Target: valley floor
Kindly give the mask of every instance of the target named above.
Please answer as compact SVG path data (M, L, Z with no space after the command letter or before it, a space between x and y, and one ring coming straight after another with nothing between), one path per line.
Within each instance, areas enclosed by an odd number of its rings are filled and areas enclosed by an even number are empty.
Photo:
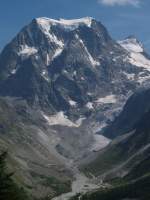
M83 174L81 173L76 169L74 171L75 175L75 179L72 184L72 191L68 193L66 193L52 199L53 200L69 200L69 199L77 194L82 193L82 194L95 189L98 189L100 186L94 183L92 183L92 179L90 179Z
M51 200L68 200L72 197L73 197L77 194L84 194L87 192L89 192L99 188L103 186L100 180L98 184L97 181L93 181L95 180L94 174L92 178L92 174L91 173L91 178L88 177L78 170L78 164L77 164L73 161L69 163L68 167L70 170L71 168L74 175L74 180L72 183L72 191L68 193L65 193L57 197L55 197ZM110 140L100 135L95 134L95 142L90 150L90 152L97 151L103 148L109 144ZM80 200L80 197L79 198Z

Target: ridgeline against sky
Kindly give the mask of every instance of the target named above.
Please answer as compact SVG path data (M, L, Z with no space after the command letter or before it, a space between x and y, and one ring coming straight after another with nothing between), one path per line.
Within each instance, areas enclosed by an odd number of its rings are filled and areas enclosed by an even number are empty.
M20 30L22 26L28 24L33 18L40 17L60 18L68 18L66 19L75 18L79 18L87 16L93 17L100 21L107 27L111 34L115 39L121 39L130 35L135 35L144 43L146 48L150 51L150 39L149 41L150 30L148 30L149 19L150 15L149 10L150 6L150 2L145 0L92 0L60 0L28 0L24 1L16 0L11 1L7 0L1 0L0 11L0 25L1 29L0 36L0 49L13 38L16 33Z

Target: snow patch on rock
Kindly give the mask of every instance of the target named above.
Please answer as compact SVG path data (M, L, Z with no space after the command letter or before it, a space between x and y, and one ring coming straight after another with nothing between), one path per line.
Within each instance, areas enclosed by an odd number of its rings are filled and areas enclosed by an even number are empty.
M146 82L150 80L150 74L145 75L142 73L140 73L138 79L138 83L140 83L142 85Z
M91 110L94 109L93 104L92 102L88 102L86 105L87 108Z
M11 72L11 74L16 74L17 70L18 69L13 69Z
M119 44L128 51L130 52L141 53L144 51L142 44L138 42L136 38L127 38L127 39L120 41L118 41Z
M137 66L138 67L142 67L149 71L150 71L150 59L146 58L146 56L144 56L144 49L141 43L135 38L127 38L127 39L122 41L118 41L119 44L125 49L129 52L129 55L127 56L125 61L127 61L133 65Z
M77 104L78 103L72 100L69 100L69 104L72 106L76 106Z
M39 51L34 47L30 47L27 45L20 45L18 55L20 56L21 55L30 56L35 54Z
M146 58L143 54L139 53L131 53L129 58L128 59L129 62L133 65L137 66L138 67L142 67L147 70L150 71L150 60Z
M124 75L130 80L134 80L135 74L131 73L123 72Z
M59 125L63 126L72 127L79 127L81 126L83 121L85 118L80 118L75 122L73 122L70 120L68 118L64 113L64 112L61 111L55 114L56 115L47 116L47 115L43 113L43 116L44 118L47 122L49 126Z
M88 58L92 65L93 66L99 66L100 64L100 62L94 59L88 50L84 43L79 37L76 33L76 38L79 39L80 42L83 46L87 54Z
M63 48L64 44L63 41L59 40L56 36L57 35L54 35L51 31L51 26L53 21L55 22L56 20L51 20L47 18L38 18L36 19L42 32L46 35L50 42L52 42L56 44L60 47Z
M49 81L48 72L45 70L43 70L41 74L42 77L47 81Z
M52 60L53 60L61 54L63 50L63 48L59 48L57 49L56 50L54 56L53 54Z
M100 104L111 104L116 103L117 99L116 100L116 96L111 94L111 95L106 96L98 99L95 101L95 103Z

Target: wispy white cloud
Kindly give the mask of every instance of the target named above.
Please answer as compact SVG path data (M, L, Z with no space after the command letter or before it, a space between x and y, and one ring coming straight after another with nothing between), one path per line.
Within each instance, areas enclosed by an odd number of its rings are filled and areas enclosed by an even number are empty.
M98 2L104 5L109 6L116 6L114 5L122 6L131 5L137 7L141 6L140 5L140 1L142 0L98 0Z

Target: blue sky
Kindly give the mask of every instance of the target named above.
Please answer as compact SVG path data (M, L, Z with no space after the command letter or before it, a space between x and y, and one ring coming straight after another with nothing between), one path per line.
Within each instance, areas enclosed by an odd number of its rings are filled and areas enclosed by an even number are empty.
M43 16L53 18L68 18L66 19L74 18L78 18L82 17L89 16L93 17L100 21L106 26L110 33L112 37L116 39L120 39L124 38L129 35L133 35L137 36L139 40L143 42L146 48L150 52L150 0L0 0L0 49L2 49L4 45L8 43L22 27L30 22L34 18Z

